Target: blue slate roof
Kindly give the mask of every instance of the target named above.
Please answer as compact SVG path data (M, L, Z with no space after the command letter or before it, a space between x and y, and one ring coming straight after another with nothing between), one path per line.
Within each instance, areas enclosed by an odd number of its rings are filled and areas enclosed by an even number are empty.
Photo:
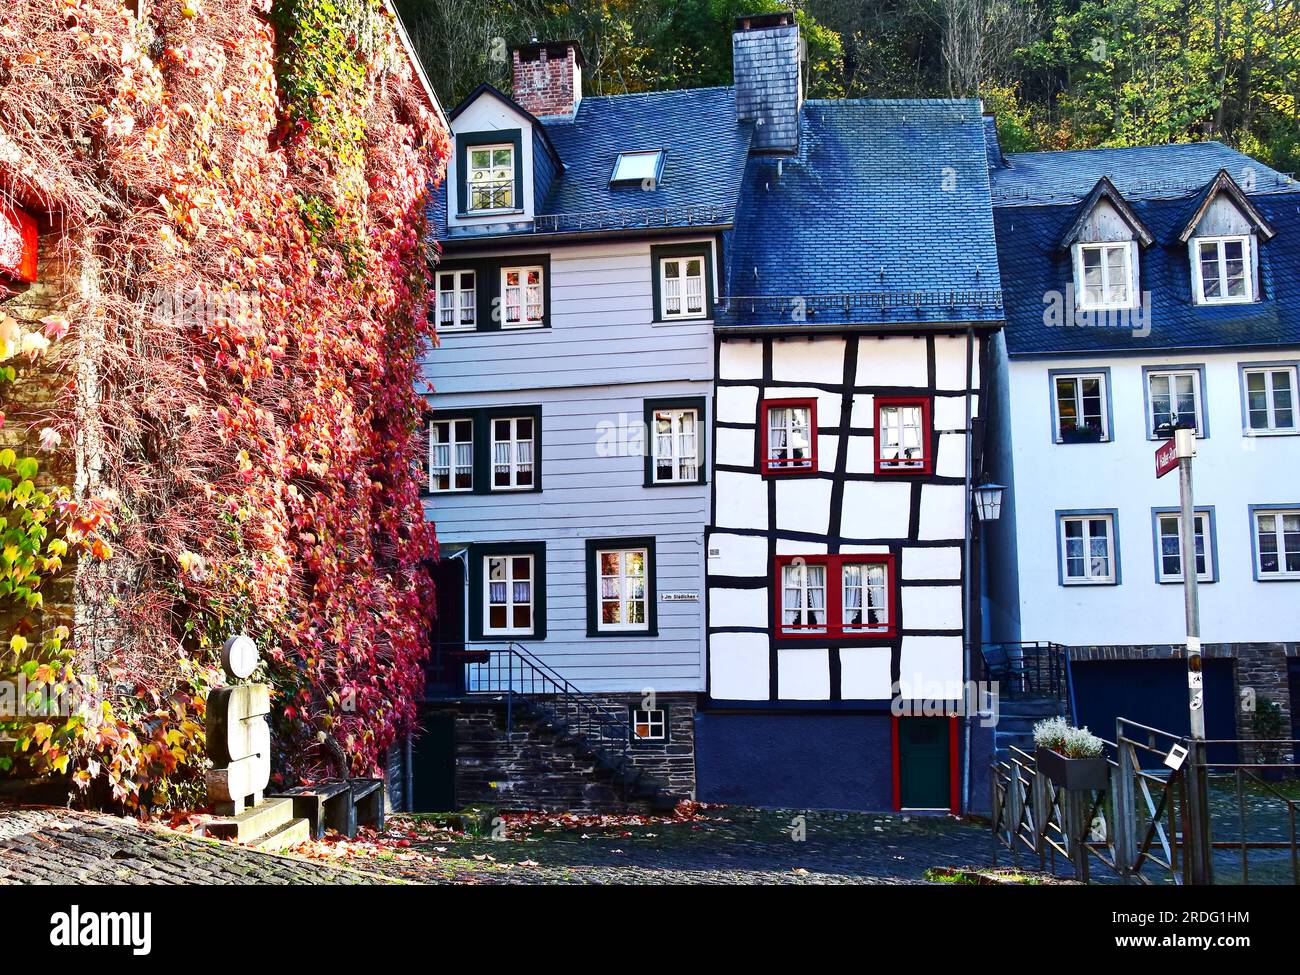
M718 323L724 326L770 326L998 321L1002 318L983 122L979 102L923 100L806 101L802 109L798 156L754 156L746 169L725 292L733 298ZM791 315L796 307L809 312L803 320Z
M668 210L678 224L728 225L732 222L753 130L751 123L737 121L734 90L730 86L583 98L574 118L546 118L538 121L563 162L563 172L555 174L545 198L537 202L538 230L561 231L613 227L619 223L618 215L633 211ZM653 191L632 187L610 188L609 181L619 152L660 149L666 152L661 178ZM432 203L430 214L437 238L445 239L446 187L444 183ZM595 215L607 215L607 224Z
M1300 186L1256 161L1216 142L1182 145L1007 155L1007 167L992 172L994 212L1006 310L1006 340L1010 356L1025 356L1070 353L1127 353L1156 350L1300 345ZM1077 217L1080 204L1102 176L1109 177L1156 239L1151 246L1139 249L1139 290L1150 295L1150 334L1134 335L1132 327L1050 326L1044 323L1045 295L1063 294L1074 278L1069 251L1060 246L1062 237ZM1245 188L1253 177L1255 189L1245 194L1277 233L1272 240L1259 240L1259 300L1249 304L1210 306L1194 304L1188 247L1177 239L1199 203L1204 189L1223 168Z

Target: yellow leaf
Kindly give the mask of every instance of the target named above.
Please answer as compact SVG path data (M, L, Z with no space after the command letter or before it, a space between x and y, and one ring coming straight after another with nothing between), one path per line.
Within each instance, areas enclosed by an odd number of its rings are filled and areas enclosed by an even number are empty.
M23 636L19 634L15 634L10 641L11 649L16 653L21 653L27 649L28 643L27 639Z

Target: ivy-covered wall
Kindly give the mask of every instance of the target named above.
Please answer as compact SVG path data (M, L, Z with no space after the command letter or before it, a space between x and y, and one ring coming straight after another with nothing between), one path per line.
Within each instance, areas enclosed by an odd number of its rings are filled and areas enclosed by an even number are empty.
M17 314L32 289L16 286L0 310L18 369L0 374L6 407L27 383L47 382L55 394L0 428L24 457L61 476L43 492L25 470L0 471L0 626L0 688L20 677L34 704L42 687L73 691L74 709L40 715L0 713L0 769L70 772L88 800L137 807L192 804L202 795L204 694L221 680L215 651L239 630L257 639L274 693L276 768L287 779L377 771L384 749L409 727L419 695L432 594L422 567L436 552L415 483L423 402L415 388L417 355L434 336L425 315L424 202L445 163L448 138L399 41L396 23L377 0L22 0L0 25L0 193L18 178L34 189L35 201L63 269L58 308L38 317ZM43 606L29 594L58 579L73 593L66 610ZM43 530L25 529L8 561L18 522L41 505Z

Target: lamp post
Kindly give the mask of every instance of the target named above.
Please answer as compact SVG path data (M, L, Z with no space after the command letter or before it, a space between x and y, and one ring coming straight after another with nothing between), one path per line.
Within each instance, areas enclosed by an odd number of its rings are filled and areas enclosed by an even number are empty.
M987 476L973 490L976 513L980 522L988 522L1000 520L1003 495L1007 487L1003 485L992 482Z

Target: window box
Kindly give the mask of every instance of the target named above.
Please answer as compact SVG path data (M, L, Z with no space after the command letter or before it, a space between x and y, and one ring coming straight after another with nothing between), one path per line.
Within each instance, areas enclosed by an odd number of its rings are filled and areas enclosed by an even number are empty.
M1069 758L1051 749L1039 747L1036 751L1036 762L1038 770L1043 772L1052 783L1060 788L1079 791L1093 791L1109 789L1109 761L1103 756L1092 758Z
M1090 371L1049 370L1053 433L1054 442L1064 444L1109 442L1111 438L1110 374L1108 368Z
M695 244L671 245L658 245L650 247L654 322L661 324L688 321L710 321L714 315L714 293L712 247L707 241Z
M760 467L763 475L777 475L815 473L817 469L817 403L815 398L799 399L764 400L760 409L761 426Z
M897 633L897 601L893 555L835 555L779 556L776 560L774 585L777 593L775 631L779 638L859 639L863 640L889 638Z
M705 397L683 397L666 399L646 400L644 406L645 445L645 487L655 487L705 483L707 470L705 450L707 440L706 401Z
M933 449L930 399L924 398L875 397L875 469L877 474L930 474L933 469Z
M1058 582L1065 586L1098 585L1118 585L1120 581L1119 547L1117 526L1119 513L1114 509L1057 511Z
M544 640L546 633L546 561L545 544L541 542L516 542L469 545L469 565L468 569L470 640L505 642L522 639Z
M588 539L586 545L587 637L657 637L657 596L655 539L651 537Z

